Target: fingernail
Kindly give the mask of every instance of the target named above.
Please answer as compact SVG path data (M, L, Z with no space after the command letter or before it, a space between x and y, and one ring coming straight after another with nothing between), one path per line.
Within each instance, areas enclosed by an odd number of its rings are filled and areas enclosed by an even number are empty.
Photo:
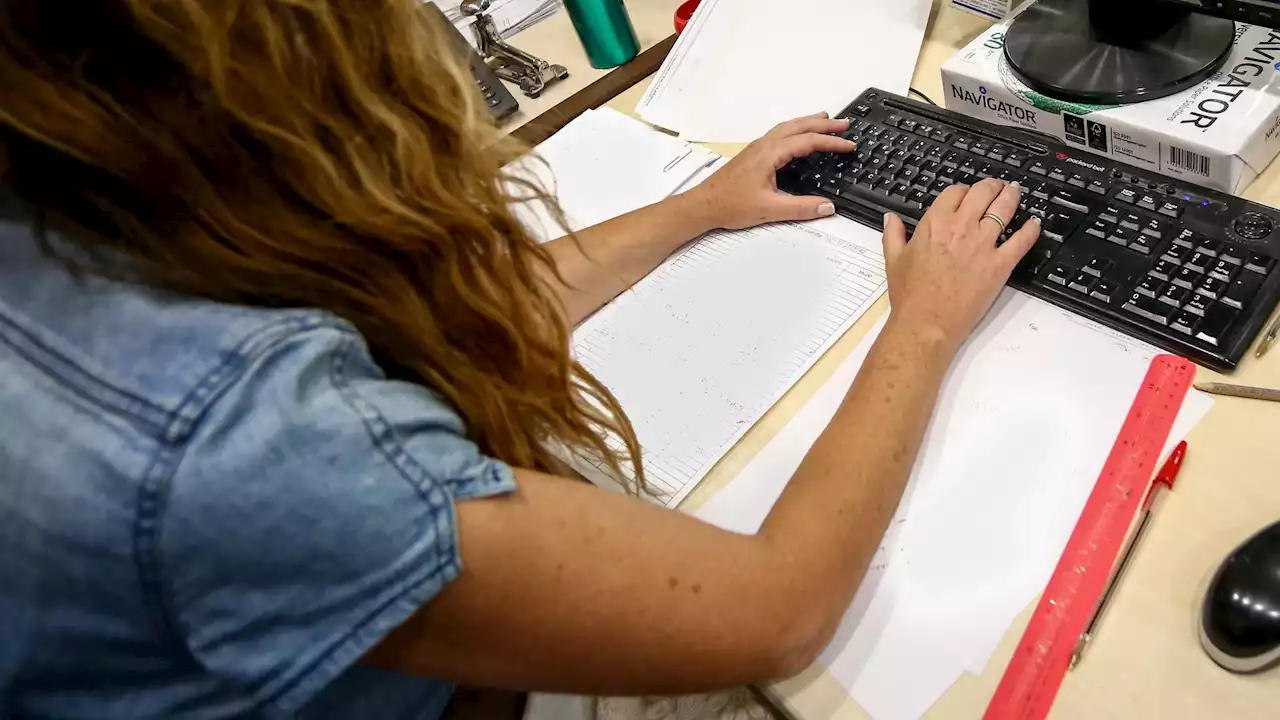
M819 216L831 216L835 214L835 205L831 202L827 201L822 203L818 206L818 212Z
M829 112L825 111L823 111L818 114L822 117L826 118L830 118Z
M886 226L890 223L892 218L897 217L892 213L885 213L883 217L883 221Z
M1017 181L1009 183L1009 188L1016 190L1020 192L1020 185Z
M1035 215L1033 215L1031 219L1031 221L1038 225L1042 224L1042 220L1039 216Z

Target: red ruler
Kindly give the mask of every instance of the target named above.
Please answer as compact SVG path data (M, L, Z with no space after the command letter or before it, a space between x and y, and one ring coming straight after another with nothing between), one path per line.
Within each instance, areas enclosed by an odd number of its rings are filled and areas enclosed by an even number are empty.
M1195 376L1195 365L1181 358L1161 354L1152 363L1109 456L1052 577L985 713L984 720L1037 720L1047 717L1068 669L1073 651L1100 599L1126 537L1149 488L1167 438Z

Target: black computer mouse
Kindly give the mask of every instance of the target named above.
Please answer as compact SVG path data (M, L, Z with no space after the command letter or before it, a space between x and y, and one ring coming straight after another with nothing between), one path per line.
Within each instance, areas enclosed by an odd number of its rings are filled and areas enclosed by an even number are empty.
M1234 551L1224 562L1215 575L1206 594L1200 622L1200 639L1205 651L1218 665L1232 672L1244 674L1256 673L1280 665L1280 521L1255 535Z

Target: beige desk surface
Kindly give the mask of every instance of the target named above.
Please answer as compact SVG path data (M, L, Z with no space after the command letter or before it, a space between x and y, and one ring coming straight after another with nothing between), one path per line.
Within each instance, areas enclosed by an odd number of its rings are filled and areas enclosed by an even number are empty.
M1280 672L1245 679L1218 670L1200 650L1195 634L1195 617L1204 586L1222 559L1247 536L1280 518L1280 405L1222 398L1191 436L1189 454L1177 488L1157 517L1084 663L1066 679L1051 717L1085 720L1159 718L1170 720L1280 718ZM693 510L736 475L820 387L888 307L885 299L862 319L723 460L684 507ZM942 62L988 26L985 20L949 8L945 0L937 0L912 85L940 103L945 103L939 71ZM833 679L817 668L766 690L788 713L802 720L859 720L868 717ZM935 720L980 718L1033 610L1029 608L1013 626L982 676L964 676L925 717ZM1259 361L1247 359L1231 379L1246 384L1280 386L1280 350ZM1275 164L1245 194L1252 200L1280 207L1280 163ZM630 114L647 84L646 80L616 98L608 106ZM1202 369L1199 380L1218 379L1215 373ZM714 149L732 154L738 147L724 146Z

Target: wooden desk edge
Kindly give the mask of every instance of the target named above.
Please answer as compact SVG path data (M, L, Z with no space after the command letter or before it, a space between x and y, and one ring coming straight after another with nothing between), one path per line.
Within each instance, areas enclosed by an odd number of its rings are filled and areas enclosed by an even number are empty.
M672 35L572 95L512 132L512 136L531 146L543 142L587 110L598 108L654 73L659 69L676 41L676 34Z

